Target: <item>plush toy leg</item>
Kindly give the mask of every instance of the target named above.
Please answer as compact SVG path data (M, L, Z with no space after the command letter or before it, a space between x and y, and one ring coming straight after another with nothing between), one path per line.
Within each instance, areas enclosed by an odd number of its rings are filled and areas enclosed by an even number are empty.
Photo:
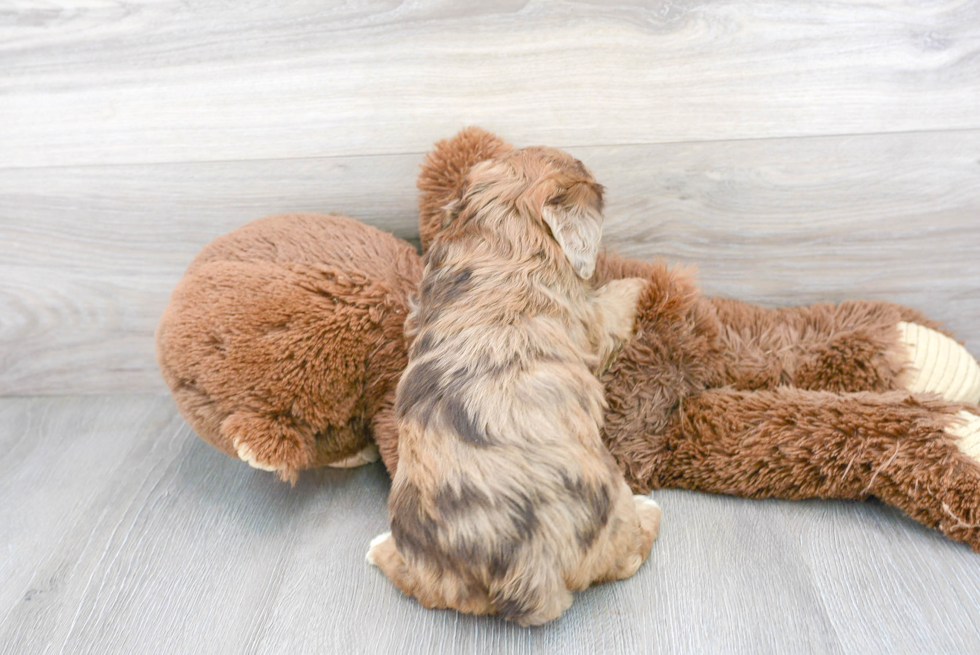
M233 445L240 459L255 468L278 473L281 479L295 484L299 471L310 467L315 458L315 441L313 435L302 429L289 419L281 416L268 417L256 414L237 413L228 417L221 423L221 431Z
M682 401L663 434L612 441L609 445L636 491L659 487L676 487L755 498L822 498L865 499L873 496L898 508L916 520L980 551L980 421L974 411L927 396L913 396L905 392L838 394L786 388L767 391L710 390Z
M771 389L781 385L840 392L906 390L918 393L934 393L952 402L980 403L980 366L965 348L938 329L936 324L914 310L887 302L858 301L776 309L766 309L729 299L709 299L719 318L723 377L714 386L730 385L744 390Z

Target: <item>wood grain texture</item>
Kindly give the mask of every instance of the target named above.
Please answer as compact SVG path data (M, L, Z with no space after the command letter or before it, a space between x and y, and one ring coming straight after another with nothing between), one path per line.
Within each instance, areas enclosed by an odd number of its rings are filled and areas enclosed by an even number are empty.
M380 466L305 474L295 489L212 450L187 430L166 396L117 396L0 400L0 444L9 455L0 461L0 540L6 556L0 560L0 653L383 653L835 653L968 653L980 650L980 570L975 553L875 503L755 501L677 491L657 492L665 521L650 560L632 579L587 590L559 622L531 631L493 619L424 610L363 561L369 539L386 528L387 477Z
M980 127L980 4L974 0L868 0L803 4L786 0L654 0L507 1L498 3L304 0L282 3L158 0L72 3L18 2L0 23L0 143L4 143L0 167L242 160L422 152L436 139L474 122L518 141L541 141L558 147L974 128Z
M572 149L607 187L608 205L604 242L632 257L698 264L704 292L773 306L859 298L883 299L909 304L948 324L975 354L980 354L980 147L980 130L950 133L925 133ZM152 351L152 334L170 292L197 251L212 238L262 215L282 211L340 211L406 237L417 233L414 184L419 158L411 155L306 160L0 170L0 394L75 393L163 390Z

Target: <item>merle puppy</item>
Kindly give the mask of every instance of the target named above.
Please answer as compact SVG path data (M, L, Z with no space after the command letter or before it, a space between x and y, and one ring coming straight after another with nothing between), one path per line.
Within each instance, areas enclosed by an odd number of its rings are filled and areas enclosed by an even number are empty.
M634 497L600 438L605 400L596 375L631 334L637 298L646 286L641 279L615 280L595 291L591 284L602 227L602 189L582 163L555 148L533 147L508 153L473 167L458 200L447 211L444 225L428 253L420 294L405 329L414 340L397 392L399 462L388 503L392 531L373 540L368 556L401 590L430 608L450 608L472 614L497 614L524 625L537 625L558 617L572 603L572 593L596 582L632 576L648 555L659 528L660 508L645 496Z

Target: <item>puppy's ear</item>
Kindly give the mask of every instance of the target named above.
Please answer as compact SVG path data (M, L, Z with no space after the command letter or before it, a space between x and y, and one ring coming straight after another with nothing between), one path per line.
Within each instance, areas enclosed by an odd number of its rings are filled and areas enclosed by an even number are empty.
M540 216L550 229L553 236L559 245L578 276L583 279L590 279L594 273L602 232L602 186L594 183L578 182L568 186L552 185L540 209Z

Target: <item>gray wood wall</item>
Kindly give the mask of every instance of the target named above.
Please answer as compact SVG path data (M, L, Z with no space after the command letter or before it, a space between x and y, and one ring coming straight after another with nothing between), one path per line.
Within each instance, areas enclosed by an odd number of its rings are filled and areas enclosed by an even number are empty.
M421 156L433 142L468 124L479 124L518 144L542 143L566 148L587 162L609 191L606 243L632 256L699 264L704 290L773 306L866 297L909 303L944 321L980 355L980 1L862 0L812 3L789 0L506 2L299 1L287 3L149 0L115 2L21 2L0 11L0 395L164 391L153 357L152 333L170 291L195 253L213 237L266 214L288 211L342 212L409 238L415 234L414 179Z

